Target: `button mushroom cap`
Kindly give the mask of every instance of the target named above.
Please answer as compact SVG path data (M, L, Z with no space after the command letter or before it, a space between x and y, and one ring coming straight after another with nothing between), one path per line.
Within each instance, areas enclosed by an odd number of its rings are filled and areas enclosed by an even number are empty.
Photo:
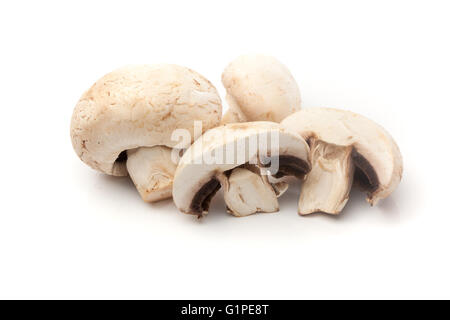
M173 200L178 209L185 213L201 216L208 213L210 200L221 186L225 188L225 199L228 207L236 217L246 215L262 210L272 212L278 210L278 203L274 203L277 196L285 190L285 186L275 186L268 191L267 177L252 173L248 168L248 164L264 166L269 161L279 161L278 176L288 175L302 176L310 170L309 158L309 147L301 136L273 122L249 122L231 124L214 128L208 131L199 139L194 142L181 158L175 173L173 189ZM276 143L270 143L264 147L253 143L265 135L272 137L278 137ZM211 155L217 156L220 161L210 160ZM246 165L245 170L231 170ZM257 206L260 199L261 207ZM272 198L272 203L266 203ZM233 182L239 185L233 186ZM263 201L261 197L266 197Z
M145 147L164 146L172 148L179 142L171 139L172 131L176 129L187 129L194 140L194 120L202 121L202 129L206 130L218 125L221 117L221 101L217 91L211 83L197 72L181 66L166 64L159 65L134 65L121 68L110 73L101 78L87 91L81 97L74 110L71 123L71 137L73 146L80 159L91 167L106 174L118 176L124 176L128 174L126 163L127 155L125 151ZM188 141L182 148L187 147L192 141ZM132 167L140 168L136 163ZM148 157L142 153L144 159ZM141 156L138 152L135 157ZM142 174L135 171L136 175Z
M282 121L281 125L298 133L310 143L311 150L321 144L327 147L317 149L321 154L321 164L325 158L342 159L343 166L335 166L335 170L346 171L351 180L353 176L353 169L348 165L355 165L355 179L367 192L367 199L369 203L374 204L380 199L385 198L391 194L401 180L403 167L401 154L397 145L388 132L378 124L362 116L349 111L327 108L309 108L296 112ZM351 147L351 156L349 157L345 147ZM329 152L334 147L336 152ZM323 173L327 170L321 166ZM353 163L349 164L347 158ZM343 208L337 208L339 212ZM344 183L347 187L349 183ZM336 149L341 146L340 150Z
M252 121L270 121L279 122L287 116L300 109L301 101L299 88L295 80L287 68L276 59L272 57L263 55L244 55L237 58L226 67L222 75L222 82L227 92L226 99L229 105L229 109L222 119L222 123L226 123Z

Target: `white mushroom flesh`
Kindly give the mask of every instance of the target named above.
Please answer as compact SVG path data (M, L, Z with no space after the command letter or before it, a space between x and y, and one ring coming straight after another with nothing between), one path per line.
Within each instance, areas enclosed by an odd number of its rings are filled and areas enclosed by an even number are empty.
M340 212L347 202L353 179L354 168L351 156L352 150L352 146L340 146L329 144L319 140L313 140L310 145L311 151L311 159L312 169L307 175L302 187L298 207L299 213L303 215L315 212L323 212L331 214L336 214Z
M154 147L143 147L127 151L127 158L126 165L128 172L140 195L145 202L153 202L169 198L172 196L172 191L173 179L177 164L171 160L172 149L164 146L156 146Z
M268 182L267 177L251 170L244 168L233 169L229 177L222 173L218 178L224 191L224 198L229 212L236 216L246 216L258 212L277 212L279 208L277 199L277 195L271 184Z

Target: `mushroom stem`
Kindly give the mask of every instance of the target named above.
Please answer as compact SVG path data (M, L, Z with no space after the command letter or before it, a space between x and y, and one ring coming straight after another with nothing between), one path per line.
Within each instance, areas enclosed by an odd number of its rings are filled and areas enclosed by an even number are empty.
M354 170L354 166L352 160L352 146L340 146L323 142L312 138L310 142L312 170L308 173L302 186L298 207L299 214L304 215L316 212L323 212L331 214L338 214L344 207L349 197L349 193L352 185Z
M288 188L284 185L276 190L268 180L267 175L261 175L258 166L247 166L235 168L229 174L223 173L218 176L224 191L224 197L228 212L235 216L246 216L258 212L277 212L279 208L277 197Z
M154 202L172 197L172 189L173 179L177 164L172 161L171 156L172 149L167 147L159 146L153 147L143 147L127 151L127 160L126 164L128 172L140 195L145 202Z

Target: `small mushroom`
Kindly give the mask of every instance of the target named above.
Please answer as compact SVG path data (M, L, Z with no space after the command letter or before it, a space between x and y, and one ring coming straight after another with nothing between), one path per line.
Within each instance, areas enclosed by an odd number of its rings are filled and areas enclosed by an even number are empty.
M181 159L175 173L173 189L173 197L175 204L179 210L185 213L201 216L208 213L210 200L222 185L224 192L224 198L229 212L236 216L244 216L257 212L271 212L278 211L278 204L277 197L286 190L286 184L282 183L272 185L268 180L267 175L261 174L260 170L276 170L274 164L278 162L278 172L270 172L278 176L291 175L302 177L310 170L309 155L309 147L303 138L297 134L281 127L279 124L271 122L249 122L245 123L228 124L209 130L188 149ZM271 143L264 144L263 139L271 139Z
M146 201L152 202L171 197L171 188L176 165L171 159L170 154L173 147L187 148L194 139L194 120L202 121L203 132L218 125L221 117L221 100L214 86L204 77L192 70L178 65L161 64L163 65L137 65L121 68L110 73L101 78L81 97L74 110L71 123L71 137L73 146L80 159L92 168L109 175L120 176L130 175L142 198ZM192 139L183 143L172 139L172 132L176 129L187 129Z
M257 121L270 121L279 122L287 116L300 109L301 101L299 88L295 80L287 68L276 59L272 57L263 55L244 55L237 58L226 67L222 75L222 81L227 93L226 97L229 107L222 120L223 124L236 122Z
M367 194L367 201L372 205L391 194L401 180L402 172L402 158L398 146L386 130L372 121L360 115L348 111L326 108L310 108L296 112L282 121L281 125L300 134L309 143L311 154L312 170L307 176L302 188L299 203L299 214L306 214L317 212L324 212L332 214L338 214L346 204L353 179Z

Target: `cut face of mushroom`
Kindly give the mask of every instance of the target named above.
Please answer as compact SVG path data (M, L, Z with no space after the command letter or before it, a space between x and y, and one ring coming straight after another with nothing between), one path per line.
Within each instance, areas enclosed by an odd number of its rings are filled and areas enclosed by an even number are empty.
M163 64L161 65L138 65L125 67L114 71L101 78L81 97L74 110L71 123L71 137L73 146L80 159L91 167L106 174L118 176L125 176L129 173L143 199L150 202L170 197L173 175L176 165L169 157L169 152L173 147L186 148L201 132L194 134L194 121L201 121L203 132L219 124L221 115L221 101L216 89L209 81L196 72L182 66ZM176 129L186 129L192 139L181 145L179 141L172 140L172 132Z
M236 216L246 216L258 212L277 212L279 209L277 198L287 189L287 184L271 184L268 180L267 175L262 175L258 166L246 165L230 170L229 172L218 175L218 179L223 189L224 197L227 206L228 212Z
M296 132L309 142L312 154L312 171L307 176L302 188L299 204L299 213L304 214L321 211L336 214L342 210L348 198L348 194L353 180L367 192L367 201L372 205L391 194L401 180L402 170L402 158L399 150L394 140L381 126L362 116L348 111L325 108L312 108L298 111L282 121L281 125Z
M143 147L136 149L127 151L127 159L126 164L128 172L139 193L144 201L148 202L152 202L168 198L170 198L172 194L172 188L173 178L176 168L176 164L172 160L172 149L167 147L156 146L154 147Z
M269 183L263 179L264 177L247 169L241 168L232 169L230 176L228 177L224 174L220 176L219 180L224 190L224 198L230 213L236 216L246 216L258 212L275 212L279 210L277 198L275 191Z
M329 144L319 140L311 139L310 142L312 168L303 184L298 207L299 213L303 215L315 212L325 212L331 214L337 214L343 209L348 199L353 179L353 163L351 158L352 146L340 146Z
M226 67L222 75L222 82L227 92L226 99L228 103L229 107L222 120L223 124L236 122L257 121L270 121L279 122L287 116L300 109L301 100L298 86L294 78L286 67L273 57L261 55L244 55L237 58Z
M185 213L201 216L208 213L210 200L222 185L225 201L230 212L236 216L244 216L257 212L271 212L278 211L278 204L277 197L286 190L287 184L281 183L272 185L265 175L261 175L259 171L262 163L268 169L276 170L275 163L279 162L277 167L285 169L281 175L294 172L300 177L310 171L309 154L309 148L306 142L297 134L281 127L279 124L271 122L252 122L225 125L209 130L188 149L181 159L175 173L173 192L173 199L179 210ZM268 138L272 142L265 144L260 141ZM216 161L210 161L213 155Z

